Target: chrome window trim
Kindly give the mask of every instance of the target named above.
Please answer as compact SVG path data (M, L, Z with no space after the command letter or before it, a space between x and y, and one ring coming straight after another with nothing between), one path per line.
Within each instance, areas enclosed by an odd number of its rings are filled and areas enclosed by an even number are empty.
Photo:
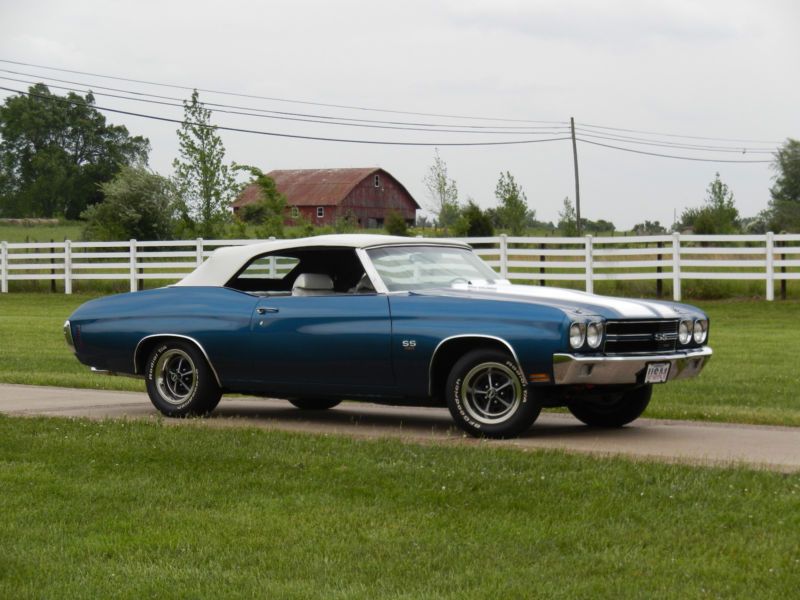
M388 289L382 280L377 270L373 264L365 248L356 248L356 254L360 261L376 292L384 295L388 294Z
M221 388L222 386L219 376L207 352L200 342L194 338L186 335L173 333L160 333L156 334L152 334L144 337L138 342L133 355L134 374L138 374L137 363L138 352L141 346L146 340L154 338L165 337L177 338L187 340L195 344L201 352L206 360L213 374L218 386Z
M466 338L471 338L488 339L502 343L508 349L512 356L518 369L520 374L524 374L517 355L511 344L505 339L492 335L473 333L468 334L459 334L446 337L439 342L432 353L429 363L428 375L429 379L428 392L429 396L433 396L432 383L433 385L432 374L432 368L436 355L443 344L453 339Z

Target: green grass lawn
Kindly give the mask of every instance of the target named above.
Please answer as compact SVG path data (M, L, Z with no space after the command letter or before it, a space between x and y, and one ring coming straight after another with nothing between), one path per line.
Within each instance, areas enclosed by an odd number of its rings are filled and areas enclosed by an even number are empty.
M658 386L646 415L651 417L691 419L800 426L800 407L798 359L800 355L800 337L796 323L800 322L800 302L720 301L699 303L711 316L711 344L716 354L698 379ZM67 316L90 296L37 293L0 294L0 382L127 390L144 390L143 381L94 375L76 360L64 344L61 327Z
M288 598L698 598L702 597L791 598L800 587L800 476L735 469L701 468L488 447L421 446L391 441L355 441L346 438L264 431L246 428L166 427L159 423L0 417L0 598L206 598L229 597Z
M44 225L40 224L30 225L8 224L0 223L0 241L15 242L50 242L51 240L57 242L62 242L66 239L74 241L78 241L82 239L81 233L83 224L79 222L63 222L53 225Z

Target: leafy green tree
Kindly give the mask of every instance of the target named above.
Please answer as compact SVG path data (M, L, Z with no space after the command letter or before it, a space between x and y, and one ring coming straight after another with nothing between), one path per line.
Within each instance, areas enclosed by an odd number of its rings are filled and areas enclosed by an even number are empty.
M708 186L704 207L686 209L681 216L681 226L686 227L691 227L696 234L731 234L739 231L739 213L735 206L733 194L725 183L721 181L719 173L715 173L715 178Z
M562 209L559 213L558 229L563 236L572 237L578 235L576 210L569 197L564 197Z
M281 238L284 234L284 221L286 216L287 202L286 196L279 192L273 179L256 167L244 165L236 165L234 169L249 172L252 176L251 184L258 186L260 194L259 201L243 208L242 219L259 225L256 231L257 237L266 238L272 237Z
M408 226L404 217L398 210L389 210L386 215L384 226L385 230L391 235L404 236L408 236Z
M790 138L785 143L776 153L773 168L776 172L775 182L770 190L771 196L769 207L769 226L774 231L800 231L800 141Z
M146 138L130 135L126 127L107 124L104 115L94 108L94 96L90 93L83 97L71 92L65 97L54 94L42 83L30 87L27 94L8 97L0 108L0 215L12 217L64 217L75 220L86 208L103 200L102 184L111 180L123 165L143 165L147 162L149 143Z
M97 240L122 240L126 239L149 240L160 240L171 239L177 205L177 195L174 185L170 180L144 168L124 166L114 179L101 185L105 200L86 209L80 216L87 221L83 233L84 239Z
M194 89L190 101L184 101L184 120L177 132L180 157L174 160L175 178L183 204L183 217L184 227L199 236L210 238L220 235L231 218L230 206L237 187L229 166L224 163L225 151L224 146L215 126L211 124L211 111L200 102L198 92Z
M448 176L448 171L446 163L439 155L438 148L435 152L434 163L423 180L433 204L432 209L437 218L437 225L446 230L454 225L459 216L459 206L456 182Z
M501 228L505 229L513 235L518 236L524 234L531 221L535 220L535 212L528 208L526 195L509 171L501 173L496 186L495 195L499 202L496 212L496 218Z
M456 235L467 237L488 237L494 235L494 229L489 215L478 206L473 199L469 199L466 206L463 208L454 228Z

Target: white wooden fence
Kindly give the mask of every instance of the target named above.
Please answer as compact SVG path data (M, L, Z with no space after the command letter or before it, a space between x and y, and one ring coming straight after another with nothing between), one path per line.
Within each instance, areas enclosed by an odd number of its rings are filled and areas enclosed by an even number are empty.
M503 277L516 281L529 281L545 285L549 282L581 281L587 291L592 292L596 281L630 280L655 280L660 291L660 281L671 281L674 300L681 300L681 282L692 279L714 280L759 280L764 282L766 300L774 300L776 282L800 279L800 234L767 234L760 235L679 235L562 238L552 237L515 237L505 236L465 239ZM132 291L139 289L145 280L156 280L161 284L177 281L197 266L217 247L255 243L259 240L195 240L179 241L152 241L21 243L0 242L0 291L9 292L9 282L27 280L60 281L66 294L72 293L74 282L84 280L128 280Z

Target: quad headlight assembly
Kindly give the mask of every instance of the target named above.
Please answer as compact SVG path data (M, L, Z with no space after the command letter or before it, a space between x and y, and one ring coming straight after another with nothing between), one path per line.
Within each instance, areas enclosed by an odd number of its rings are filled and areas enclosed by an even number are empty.
M586 346L593 350L602 346L604 333L604 323L601 321L593 321L591 322L575 322L571 323L569 331L569 341L571 348L576 350Z

